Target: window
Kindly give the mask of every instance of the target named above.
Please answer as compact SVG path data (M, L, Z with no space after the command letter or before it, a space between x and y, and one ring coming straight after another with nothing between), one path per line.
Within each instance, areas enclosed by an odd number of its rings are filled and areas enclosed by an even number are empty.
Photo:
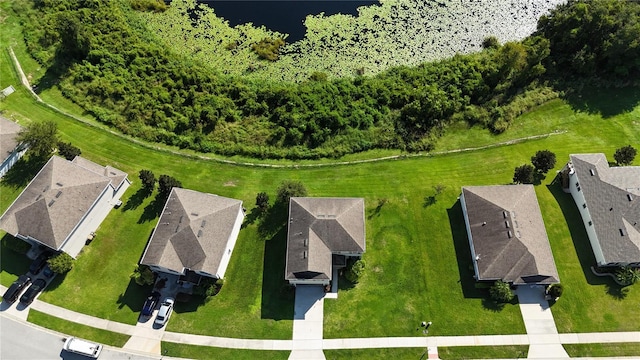
M588 170L590 171L591 176L594 176L595 174L595 170L593 169Z
M577 191L581 191L581 189L578 185L577 190Z
M579 187L579 182L576 182L575 185L577 187Z
M585 203L581 206L586 209L587 207L586 203Z
M592 221L589 221L588 224L590 226L592 226Z

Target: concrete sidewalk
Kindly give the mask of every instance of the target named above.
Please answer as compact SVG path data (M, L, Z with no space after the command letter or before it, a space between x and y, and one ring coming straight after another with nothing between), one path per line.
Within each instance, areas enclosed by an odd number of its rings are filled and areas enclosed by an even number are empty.
M305 359L325 359L323 351L323 320L324 290L322 286L301 285L296 287L293 328L293 344L292 351L289 357L290 360Z
M516 292L519 301L519 305L529 340L530 345L528 354L528 358L570 358L561 343L552 313L548 301L545 299L544 286L523 286L518 287Z

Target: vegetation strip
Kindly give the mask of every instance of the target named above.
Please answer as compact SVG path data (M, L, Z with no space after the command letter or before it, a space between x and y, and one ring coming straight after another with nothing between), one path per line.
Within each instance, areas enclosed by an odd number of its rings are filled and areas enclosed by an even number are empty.
M72 322L53 316L31 309L27 320L32 323L55 331L93 341L117 347L123 347L128 340L130 336L114 332Z
M114 135L154 150L168 152L177 155L235 165L251 167L282 168L325 167L356 164L419 157L428 157L456 153L481 150L491 148L511 145L530 140L542 139L550 136L563 134L567 132L566 130L556 131L549 133L529 136L483 146L430 152L426 153L414 153L395 155L383 157L359 160L335 162L312 164L294 164L286 165L243 162L199 155L193 155L173 150L161 148L128 136L126 136L116 131L103 129ZM12 60L19 73L22 83L35 98L39 102L59 113L93 127L101 128L83 119L62 110L42 100L32 89L12 48L9 48Z

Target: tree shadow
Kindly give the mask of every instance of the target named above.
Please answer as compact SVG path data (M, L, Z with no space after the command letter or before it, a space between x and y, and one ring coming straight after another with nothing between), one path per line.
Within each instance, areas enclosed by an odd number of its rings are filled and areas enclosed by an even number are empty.
M640 88L636 87L616 88L606 87L571 85L560 85L559 88L566 94L562 97L572 108L575 111L585 112L591 114L600 114L604 119L624 113L630 112L640 104Z
M146 206L137 223L140 224L150 221L152 221L159 217L163 209L167 199L159 194L157 194L155 198Z
M17 188L26 186L37 174L47 162L49 158L30 156L27 154L15 163L11 169L2 177L2 183L10 187Z
M379 216L382 209L384 205L388 203L388 200L385 198L381 199L379 199L378 202L377 206L372 210L370 216L369 214L368 219L373 219L371 218L375 217Z
M130 281L124 293L120 294L116 302L118 305L118 309L122 309L125 305L134 312L141 312L145 299L152 290L152 285L148 285L142 286L138 285L132 278Z
M253 224L260 218L264 215L263 211L261 211L259 207L256 206L246 215L243 223L241 227L241 228L245 228L248 226Z
M423 207L425 208L433 205L437 203L437 199L435 195L431 195L429 196L425 196L423 202Z
M614 282L615 283L606 284L606 293L612 297L617 300L623 300L628 296L629 292L629 286L621 286Z
M176 297L175 307L174 308L175 312L180 313L194 312L198 310L198 308L206 303L204 296L193 295L193 294L189 295L187 302L182 299L183 294L179 293Z
M151 189L143 187L137 190L128 200L126 204L122 207L122 211L134 210L138 208L143 202L146 198L150 196L152 192Z
M295 292L294 288L287 283L285 279L285 265L287 242L286 236L287 230L286 224L287 212L286 207L282 206L274 205L260 222L258 229L261 238L265 239L265 247L263 265L263 274L261 308L261 318L278 320L289 319L293 319L294 315L294 306ZM266 237L262 235L271 235Z
M532 184L536 186L539 185L541 185L544 180L546 179L546 174L535 170L533 178L533 182Z
M575 249L582 269L588 284L593 285L607 286L607 293L615 298L623 296L624 291L615 289L619 287L614 280L608 277L603 277L597 276L592 272L591 268L596 262L583 222L577 207L571 195L563 191L560 177L558 175L547 187L556 200L567 223L572 241Z
M23 241L13 237L12 235L5 233L0 242L0 269L4 272L17 276L27 273L31 262L26 255L18 253L5 246L6 243L10 241Z

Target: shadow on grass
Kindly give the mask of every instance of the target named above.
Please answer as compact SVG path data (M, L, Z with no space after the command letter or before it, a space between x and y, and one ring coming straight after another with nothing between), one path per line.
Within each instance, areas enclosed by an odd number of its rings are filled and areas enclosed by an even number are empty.
M563 191L560 178L557 176L547 187L556 200L562 212L565 219L582 269L585 277L588 284L607 287L606 293L617 299L623 299L628 291L619 285L611 278L597 276L592 272L591 267L596 264L596 261L580 214L571 195Z
M138 208L148 196L150 196L152 192L147 188L140 188L129 198L126 204L122 207L122 211L134 210Z
M159 217L163 209L167 199L159 194L145 207L137 223L140 224L147 222L152 221Z
M259 207L254 207L245 217L244 221L241 227L241 228L245 228L249 225L254 224L258 219L264 215L264 214L260 209Z
M176 313L184 313L193 312L197 311L199 307L205 304L205 298L202 296L194 295L190 295L186 301L180 299L180 296L176 297L175 310Z
M12 250L5 246L6 243L12 241L21 241L8 234L5 234L0 242L2 244L0 248L0 269L4 272L17 276L28 273L29 266L31 262L26 255L18 253Z
M591 114L600 114L604 119L631 111L640 104L640 88L635 87L621 88L606 88L591 86L565 86L561 86L561 90L565 91L564 101L567 101L574 110L584 112Z
M263 276L261 306L261 318L265 319L284 320L292 320L294 316L294 303L295 293L294 288L285 281L286 237L287 228L286 224L287 214L287 207L281 204L277 204L270 208L266 215L261 221L258 227L258 231L261 238L265 240L265 246L263 266Z
M116 302L118 305L118 309L122 309L125 305L134 312L141 312L145 299L152 290L152 285L146 286L141 286L135 283L134 279L131 279L124 293L119 296Z
M42 168L48 160L48 158L30 156L28 154L16 162L13 166L2 178L2 183L5 185L16 188L24 187L33 179Z

